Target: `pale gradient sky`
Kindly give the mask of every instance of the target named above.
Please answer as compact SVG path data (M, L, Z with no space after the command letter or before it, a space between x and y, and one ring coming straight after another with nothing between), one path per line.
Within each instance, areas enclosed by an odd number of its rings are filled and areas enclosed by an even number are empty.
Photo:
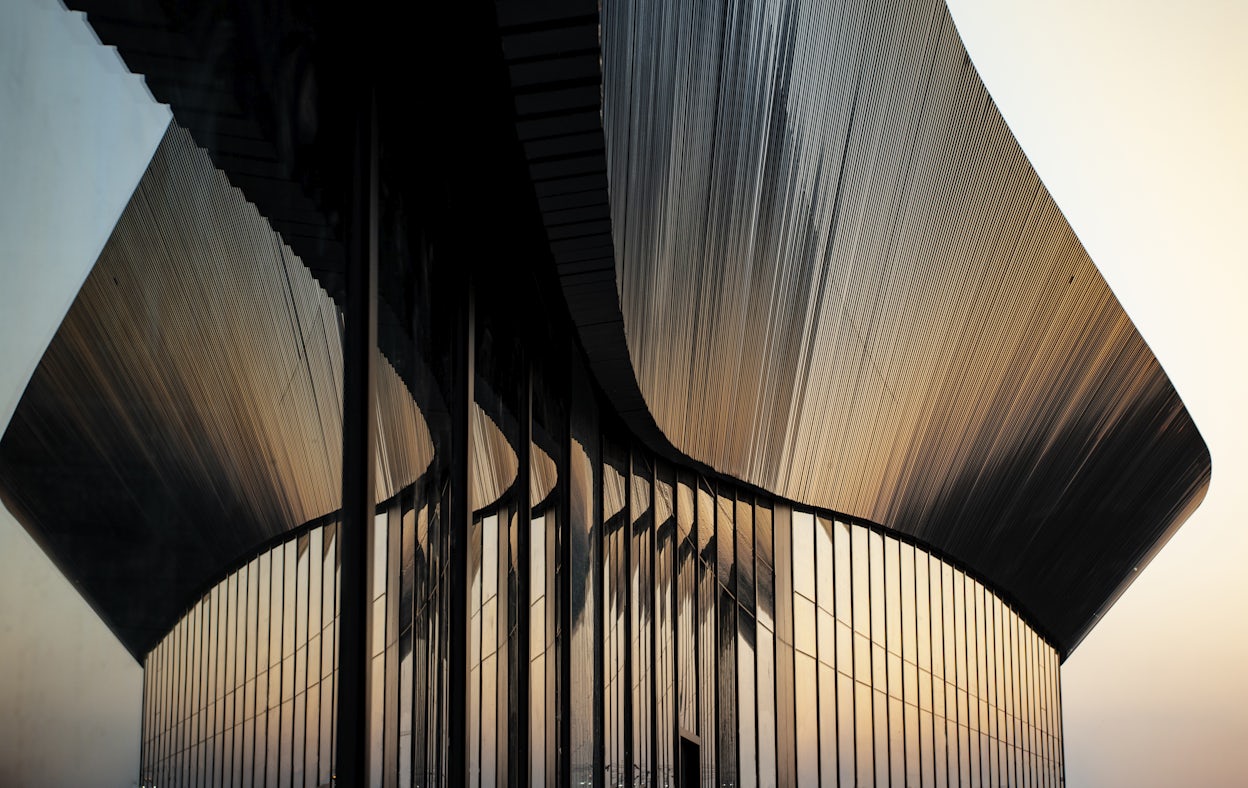
M68 14L56 0L0 0L0 432L4 429L35 366L121 214L167 124L169 111L153 102L139 78L131 75L113 51L102 48L81 16ZM0 505L0 787L62 788L132 785L137 773L142 670L17 522Z
M1072 786L1248 786L1248 631L1248 378L1243 361L1248 351L1248 46L1248 2L1203 2L950 0L952 13L976 67L1035 168L1187 403L1213 454L1214 481L1204 504L1072 656L1062 671L1068 784ZM163 110L144 103L113 55L90 44L79 18L65 14L53 0L0 0L0 247L0 365L0 424L5 424L34 362L19 362L47 340L111 227L163 127ZM137 765L138 668L5 511L0 515L0 784L128 785ZM33 321L24 310L33 303L56 305ZM23 297L13 285L12 271L22 271ZM35 188L17 200L14 184Z
M1068 785L1093 788L1167 786L1248 786L1248 552L1248 250L1248 3L1120 0L1009 2L998 0L949 0L952 14L974 64L1019 142L1099 269L1167 371L1211 450L1214 477L1205 502L1068 660L1062 671Z

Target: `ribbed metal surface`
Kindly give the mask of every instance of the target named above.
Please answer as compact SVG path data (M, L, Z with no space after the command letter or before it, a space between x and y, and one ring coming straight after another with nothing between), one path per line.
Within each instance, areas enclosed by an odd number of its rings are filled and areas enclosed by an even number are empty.
M70 0L66 6L84 13L103 44L115 47L132 72L142 76L155 99L169 105L177 122L185 128L235 186L241 188L335 299L342 298L344 253L334 216L342 210L329 177L314 166L319 147L340 132L316 112L317 103L329 89L318 72L317 38L313 31L323 3L276 2L260 7L245 3L203 3L162 0Z
M918 537L964 563L1018 598L1068 653L1104 606L1202 498L1210 474L1207 450L1165 374L1103 281L1008 130L967 57L943 2L713 2L638 4L611 0L602 10L603 104L618 292L632 366L654 420L676 448L720 471L791 498L867 519Z
M30 383L0 444L0 494L136 655L144 653L198 590L244 554L285 531L338 509L341 492L342 353L340 312L301 262L181 128L172 125ZM432 441L418 405L384 357L378 365L377 500L386 500L424 473L433 456Z

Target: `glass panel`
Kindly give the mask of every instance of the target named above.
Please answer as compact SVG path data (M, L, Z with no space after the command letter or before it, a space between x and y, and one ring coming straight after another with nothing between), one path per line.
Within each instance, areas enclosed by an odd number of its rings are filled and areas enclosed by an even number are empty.
M872 691L875 750L875 756L876 784L877 788L886 788L889 784L890 756L890 736L888 700L886 693L877 688Z
M854 685L855 705L855 730L857 777L857 785L870 786L875 784L875 773L874 764L875 750L873 741L874 729L872 706L872 691L868 684L856 681Z
M795 785L797 781L796 766L796 695L793 646L793 567L791 558L792 510L778 503L775 508L773 528L774 538L777 639L776 662L776 698L777 784L781 786Z
M887 692L887 673L885 656L886 630L886 622L885 609L888 598L885 588L883 538L878 532L870 531L869 535L870 577L870 607L871 615L870 630L872 645L872 688L883 692Z
M634 779L640 779L644 785L653 780L652 728L653 718L653 598L653 539L651 499L653 478L647 459L638 452L633 452L630 490L631 548L629 558L631 629L628 657L632 683L628 689L632 700L632 763Z
M603 654L604 666L604 756L607 782L615 786L627 780L625 731L626 727L625 706L629 591L627 555L629 528L627 504L627 481L629 470L629 459L626 450L614 442L606 441L603 448L603 458L604 568L602 577L604 616Z
M571 739L569 746L571 784L587 784L594 779L594 753L601 740L602 709L599 641L594 612L598 533L596 519L601 491L598 473L600 467L598 417L585 371L578 366L575 370L572 403L571 425L569 555L568 571L563 576L568 587L568 600L571 637L568 655L572 680L568 689Z
M737 781L737 731L736 724L737 708L736 683L732 679L737 669L735 652L736 640L736 615L737 607L731 595L721 586L719 601L720 620L718 646L718 668L721 679L718 683L719 780L721 785L734 786ZM717 528L719 540L725 539L725 532Z
M817 640L817 656L821 662L830 666L836 666L836 624L830 611L818 606L816 616Z
M932 613L929 572L930 563L928 554L916 549L914 562L915 578L915 591L916 645L917 665L924 671L932 671L932 652L933 644Z
M776 733L775 674L772 632L760 623L757 632L757 681L758 757L759 785L764 788L777 785L778 776L776 759L777 755ZM783 784L791 785L791 780Z
M816 518L815 535L816 597L819 607L831 614L835 611L834 588L835 576L833 554L833 522L823 517Z
M900 563L900 543L892 538L885 538L883 542L884 546L884 566L886 629L885 640L886 647L889 653L902 656L902 583Z
M696 734L699 730L698 719L696 616L697 610L695 504L694 490L689 479L682 474L678 479L676 490L676 506L678 530L678 547L677 612L679 672L678 680L679 700L679 727Z
M497 654L491 654L482 660L480 672L481 680L480 698L481 718L480 766L481 784L483 788L497 785L497 767L498 747L496 735L498 715L497 702L497 679L498 675Z
M747 498L736 502L734 526L736 539L735 565L737 574L736 592L738 603L746 610L753 611L755 607L755 585L753 503Z
M916 706L906 703L903 708L904 720L904 756L905 760L904 769L904 785L911 786L922 786L922 778L919 711Z
M546 760L544 756L546 748L545 738L546 720L545 693L542 689L546 681L546 655L544 651L533 658L530 664L530 698L529 719L530 725L529 732L531 749L529 783L534 788L539 788L547 783Z
M655 537L656 543L654 577L655 612L654 616L655 636L654 646L655 660L654 686L655 708L655 784L670 785L675 779L674 762L676 699L674 649L675 628L673 619L674 571L676 526L674 517L673 484L670 470L663 465L656 468L655 487Z
M755 705L755 648L756 624L753 616L739 607L738 612L737 658L737 689L738 761L739 765L737 783L744 788L753 788L757 785L756 768L757 762L755 742L756 732Z
M833 577L835 589L835 615L838 620L848 625L852 624L852 586L850 525L837 520L833 529L835 570Z
M816 608L814 603L799 595L794 597L795 646L797 650L812 656L816 656L818 652L817 645L816 615Z
M759 501L754 511L755 547L755 577L757 601L756 607L760 625L774 632L776 625L775 621L773 535L772 510L768 504Z
M799 652L795 656L796 696L800 700L796 705L796 746L798 787L803 788L819 788L819 732L818 705L807 700L818 697L818 681L815 657Z
M325 526L323 534L322 571L322 621L321 704L319 779L320 784L328 783L333 773L333 732L335 724L334 679L337 652L336 633L336 622L338 611L337 575L339 562L337 543L337 525L332 523Z
M936 784L935 765L935 759L933 749L933 713L929 710L919 710L919 736L920 762L922 777L922 786L932 786Z
M835 670L831 664L821 659L819 663L818 674L819 687L818 697L820 756L820 769L822 785L836 785L838 771L837 704L836 693L838 684ZM827 620L831 621L830 615Z
M556 578L558 574L557 539L562 532L562 499L566 483L559 475L563 471L568 443L568 418L561 386L563 359L552 354L546 357L532 355L531 394L530 498L531 518L529 574L531 606L529 623L530 667L529 785L543 786L556 780L555 762L558 746L556 731L557 711L555 701L558 681L555 639L560 597L556 592ZM433 736L439 728L431 722L428 736ZM590 462L600 462L595 456Z
M915 550L912 545L903 543L899 548L900 563L899 574L900 581L901 627L902 638L901 653L906 662L917 665L918 659L916 638L917 634L915 561ZM911 704L917 701L912 695L905 699Z
M734 524L735 506L731 498L721 492L717 497L717 512L716 527L718 550L717 570L719 584L731 594L735 594L736 581Z
M811 513L794 510L792 514L792 538L793 584L794 592L814 601L816 597L815 588L815 572L814 519Z
M760 500L754 510L754 543L756 608L758 619L757 646L757 686L756 693L759 785L774 786L777 778L776 759L775 655L773 631L775 627L774 570L772 509Z
M715 511L714 497L704 480L699 479L697 492L698 574L698 644L700 684L699 688L701 745L700 750L702 784L710 787L715 781L719 722L716 716L715 701L719 690L718 655L716 649L716 636L718 621L716 605L718 597L716 578Z
M930 617L932 660L932 672L936 683L943 682L945 675L945 642L944 627L942 575L940 562L929 556L928 566L929 572L929 604L928 609ZM942 718L946 713L943 704L936 704L936 711Z
M869 639L871 632L871 604L870 567L867 529L855 525L851 531L851 555L853 583L852 587L853 627L855 632ZM869 665L856 666L856 678L866 681L870 669Z
M855 697L854 683L851 675L838 672L836 676L838 716L837 722L839 778L841 786L854 785L855 775Z
M823 517L817 517L815 524L815 560L817 607L816 623L819 670L819 693L818 698L820 725L820 752L822 785L836 784L838 770L837 707L836 695L837 683L835 672L836 658L836 633L834 588L835 562L833 554L833 522Z

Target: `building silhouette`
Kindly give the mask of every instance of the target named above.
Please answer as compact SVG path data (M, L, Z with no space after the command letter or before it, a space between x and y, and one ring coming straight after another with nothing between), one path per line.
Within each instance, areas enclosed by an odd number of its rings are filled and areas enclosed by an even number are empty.
M144 667L142 785L1063 785L1059 665L1203 498L1210 455L1176 393L1023 156L967 58L943 3L737 3L507 2L446 8L91 0L73 3L175 119L28 386L0 444L0 495Z

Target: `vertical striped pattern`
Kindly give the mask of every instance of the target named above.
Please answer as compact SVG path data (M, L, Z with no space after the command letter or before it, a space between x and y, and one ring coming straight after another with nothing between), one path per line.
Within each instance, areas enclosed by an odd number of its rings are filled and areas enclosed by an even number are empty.
M1208 453L1164 373L1105 284L1011 135L968 58L942 0L797 0L612 2L602 6L603 110L618 291L633 368L653 418L676 449L723 472L788 497L868 519L928 540L1017 592L1069 649L1136 566L1181 522L1208 485Z
M142 655L177 613L177 606L237 557L292 528L337 510L341 492L342 314L297 257L180 127L172 124L38 368L0 444L0 488L21 520L45 532L49 551L74 576L133 653ZM409 388L383 356L377 366L377 500L385 500L422 475L434 456L430 433Z

